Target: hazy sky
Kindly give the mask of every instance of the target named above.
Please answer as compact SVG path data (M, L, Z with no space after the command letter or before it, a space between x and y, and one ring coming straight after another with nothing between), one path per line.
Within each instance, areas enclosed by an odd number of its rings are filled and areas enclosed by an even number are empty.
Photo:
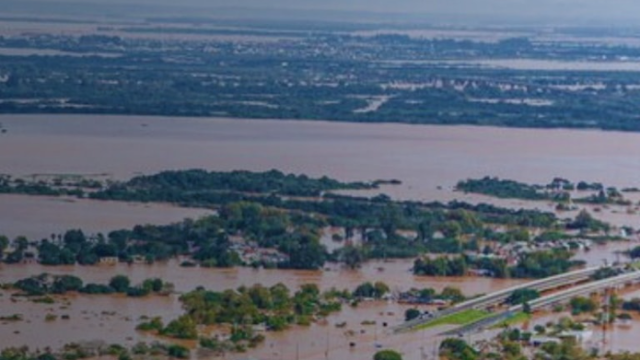
M621 19L626 20L640 20L640 0L634 0L110 0L106 2L102 0L75 0L77 3L117 4L175 5L205 7L213 9L219 7L246 7L270 9L290 9L311 10L315 9L378 12L383 13L388 12L431 15L438 14L460 15L466 17L478 16L483 17L506 17L542 19L570 19L593 20L601 22ZM59 0L36 0L51 3L61 2ZM35 0L22 0L26 3ZM63 0L67 2L73 0Z
M320 9L351 10L376 11L429 12L480 12L487 13L494 12L522 14L529 12L543 14L556 15L558 11L568 11L595 16L602 16L603 14L620 15L635 13L640 17L640 1L636 0L318 0L177 0L110 0L109 3L133 3L156 4L179 5L240 7L245 6L268 8ZM79 2L90 2L105 3L101 0L85 0ZM46 0L54 3L59 0Z

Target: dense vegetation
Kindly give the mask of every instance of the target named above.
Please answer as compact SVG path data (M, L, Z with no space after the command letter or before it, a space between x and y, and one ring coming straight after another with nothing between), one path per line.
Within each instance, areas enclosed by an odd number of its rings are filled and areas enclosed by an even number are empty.
M167 294L173 292L173 285L165 282L158 278L150 278L137 285L132 285L130 279L123 275L117 275L112 278L108 284L84 283L82 279L73 275L52 275L46 273L19 280L14 283L13 287L20 290L21 294L28 296L40 296L52 294L60 295L69 292L78 292L88 294L102 294L123 293L131 297L139 297L148 295L153 293L158 294Z
M266 256L251 261L268 266L277 266L285 268L296 268L315 269L323 266L326 256L326 250L319 243L319 227L323 222L304 215L266 208L258 204L244 203L234 203L222 208L220 216L208 216L195 220L188 219L178 223L160 226L151 225L137 226L130 230L120 230L111 232L107 235L87 236L80 230L70 230L59 236L54 235L49 239L44 239L37 244L38 261L46 265L65 265L73 264L92 265L98 263L101 258L113 257L125 262L144 261L149 262L166 260L180 254L190 255L204 266L213 267L226 267L242 264L241 259L229 237L235 234L241 234L243 238L259 247L278 249L284 255ZM24 238L17 238L13 243L13 251L6 257L5 262L19 262L31 255L28 241Z
M522 254L516 265L508 266L505 259L484 257L473 258L463 255L451 257L419 258L414 261L413 271L415 275L436 276L463 276L468 275L471 269L482 271L484 276L500 278L542 278L564 273L577 266L583 265L583 262L571 260L572 254L566 250L539 251Z
M570 300L570 307L573 315L577 315L583 313L591 313L599 309L599 305L593 298L583 297L576 297Z
M360 285L354 290L353 295L354 297L367 298L379 299L386 294L390 292L390 288L384 283L379 281L374 283L366 282Z
M633 259L637 259L640 258L640 246L637 246L627 252L629 256Z
M540 297L540 292L533 289L525 288L523 289L518 289L513 292L506 300L508 304L514 305L518 305L527 303Z
M498 178L486 177L480 179L470 179L458 182L456 186L456 190L470 193L474 193L498 197L499 198L513 198L529 200L549 200L554 199L552 195L548 193L542 192L543 187L534 185L530 185L510 180L503 180Z
M300 289L294 293L282 283L269 287L258 285L220 292L210 291L200 288L185 294L180 297L185 313L165 326L160 318L154 318L138 325L138 330L155 332L162 335L179 339L199 340L201 346L218 352L231 351L243 351L248 347L253 347L264 340L264 336L254 331L255 326L262 325L269 331L281 331L294 324L309 325L318 319L340 310L343 303L353 297L349 292L333 290L322 293L315 284L302 285ZM223 340L218 336L211 337L201 336L198 330L199 325L233 325L227 340Z
M216 211L215 215L168 225L141 225L107 234L87 235L77 229L54 235L35 244L24 238L8 239L0 237L0 246L8 251L4 261L12 264L35 256L44 265L77 264L90 265L108 257L127 262L146 261L163 261L181 254L192 258L184 264L217 267L245 265L301 269L320 269L327 260L342 262L354 268L370 258L408 258L427 253L440 254L455 254L484 251L479 244L485 242L500 244L531 241L530 231L546 230L537 240L564 239L563 230L606 231L609 227L583 211L571 222L560 222L554 214L533 210L511 210L485 204L472 205L454 201L447 204L409 201L395 201L384 195L368 198L333 194L327 191L341 189L369 189L381 183L343 183L327 178L314 179L304 176L286 175L277 171L258 173L239 171L227 173L187 170L163 172L155 175L137 177L125 182L97 183L76 178L73 184L55 179L44 182L38 179L38 185L50 188L81 189L93 198L108 200L169 202L185 206L206 207ZM427 262L416 267L418 272L427 275L463 275L468 267L488 270L498 277L531 275L531 271L514 268L508 272L503 262L482 258ZM320 242L325 226L340 227L344 232L337 239L347 245L330 255ZM37 247L37 256L31 249L31 243ZM506 226L506 231L495 230Z
M603 185L599 183L588 183L581 180L577 185L565 179L560 178L556 178L550 183L546 185L532 185L512 180L501 179L489 176L479 179L469 179L458 182L455 190L471 193L479 194L501 198L518 199L540 201L544 200L560 202L559 209L563 209L570 200L576 203L599 205L619 205L626 206L631 205L631 201L625 199L621 191L614 187L609 187L605 189ZM586 196L576 198L572 198L571 192L575 190L579 191L591 191L597 193Z
M12 177L5 175L0 175L0 193L5 194L23 194L32 195L55 196L63 196L63 195L80 197L84 196L84 192L82 188L89 184L73 183L77 186L71 189L63 187L54 187L43 181L27 181L23 179L13 179Z
M640 298L633 298L633 299L626 301L622 303L622 309L627 311L631 311L640 312Z
M272 195L289 196L317 197L330 190L347 190L370 189L375 188L381 181L369 184L365 183L344 183L325 177L318 179L313 179L303 175L284 174L276 170L261 173L245 171L219 172L209 172L202 170L185 170L183 171L167 171L148 176L138 176L125 183L113 185L106 190L91 194L92 198L113 200L166 202L191 204L199 198L204 198L203 204L207 204L207 197L222 193L252 193Z
M414 288L399 294L399 301L404 303L417 304L429 304L437 300L453 303L458 303L466 300L466 298L459 288L449 287L445 287L439 294L435 289L431 288L416 289Z
M402 355L398 352L393 350L381 350L374 354L373 360L401 360L403 359Z
M572 254L567 251L540 251L526 254L522 257L518 264L513 267L510 271L510 275L515 278L543 278L567 272L573 267L585 264L581 261L571 260Z
M439 257L434 259L426 258L420 258L415 260L413 270L415 275L434 276L463 276L467 275L468 265L466 259L463 257L456 257L452 258L444 257Z
M638 58L638 49L632 46L576 42L570 47L550 41L531 41L527 36L493 42L415 37L393 34L366 36L348 32L354 25L333 24L318 31L278 31L280 24L270 24L268 33L245 22L223 29L196 22L196 26L179 27L156 23L134 26L101 26L95 33L47 35L29 34L0 38L0 48L47 49L38 56L2 56L0 75L7 80L0 82L0 113L76 113L246 117L251 118L320 119L361 122L396 122L442 124L468 124L546 128L569 127L639 131L637 117L640 92L635 85L640 81L636 72L600 71L565 71L538 69L506 69L499 66L479 66L483 61L511 59L593 62L597 59ZM269 41L252 41L249 47L242 41L229 40L235 36L261 38ZM135 34L134 39L122 34Z

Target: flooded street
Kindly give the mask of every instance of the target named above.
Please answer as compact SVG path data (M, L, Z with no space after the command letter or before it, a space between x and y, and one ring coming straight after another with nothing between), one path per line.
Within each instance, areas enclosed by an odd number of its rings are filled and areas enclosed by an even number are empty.
M629 261L629 257L623 254L632 249L640 244L634 241L620 241L602 245L594 244L590 251L579 251L573 259L586 261L586 266L601 266L614 264L616 262L625 262Z

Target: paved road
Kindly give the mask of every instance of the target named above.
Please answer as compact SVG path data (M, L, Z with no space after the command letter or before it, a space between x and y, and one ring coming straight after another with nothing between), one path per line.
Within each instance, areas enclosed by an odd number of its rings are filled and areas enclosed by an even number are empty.
M591 275L597 271L601 267L593 267L562 274L530 282L505 289L482 296L463 302L441 311L435 313L432 317L415 319L404 323L397 326L392 329L395 333L403 332L435 320L442 317L464 311L470 309L484 309L493 305L497 305L503 303L514 291L527 288L542 291L575 284L589 279Z
M602 291L610 287L614 287L640 280L640 271L632 271L621 275L585 284L539 298L528 303L532 310L541 309L553 305L567 301L577 296L588 295L592 293ZM463 334L481 330L497 324L522 311L522 305L517 305L476 322L445 332L443 335Z

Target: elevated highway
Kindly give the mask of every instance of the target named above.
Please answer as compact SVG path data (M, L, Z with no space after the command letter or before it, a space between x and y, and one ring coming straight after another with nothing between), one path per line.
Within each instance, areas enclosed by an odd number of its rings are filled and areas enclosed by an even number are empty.
M527 288L539 291L545 291L579 283L588 280L601 267L592 267L579 270L529 282L488 294L457 304L451 307L435 313L430 318L420 318L408 321L393 328L393 332L398 333L410 330L445 316L471 309L485 309L489 307L503 303L514 291Z
M638 281L640 281L640 271L632 271L621 275L597 281L592 282L574 287L530 301L529 305L532 310L542 309L550 306L568 301L574 297L588 295L603 291L608 288L621 286ZM494 325L498 324L523 310L523 305L515 305L504 311L497 313L473 323L442 333L446 335L463 334L478 331Z

